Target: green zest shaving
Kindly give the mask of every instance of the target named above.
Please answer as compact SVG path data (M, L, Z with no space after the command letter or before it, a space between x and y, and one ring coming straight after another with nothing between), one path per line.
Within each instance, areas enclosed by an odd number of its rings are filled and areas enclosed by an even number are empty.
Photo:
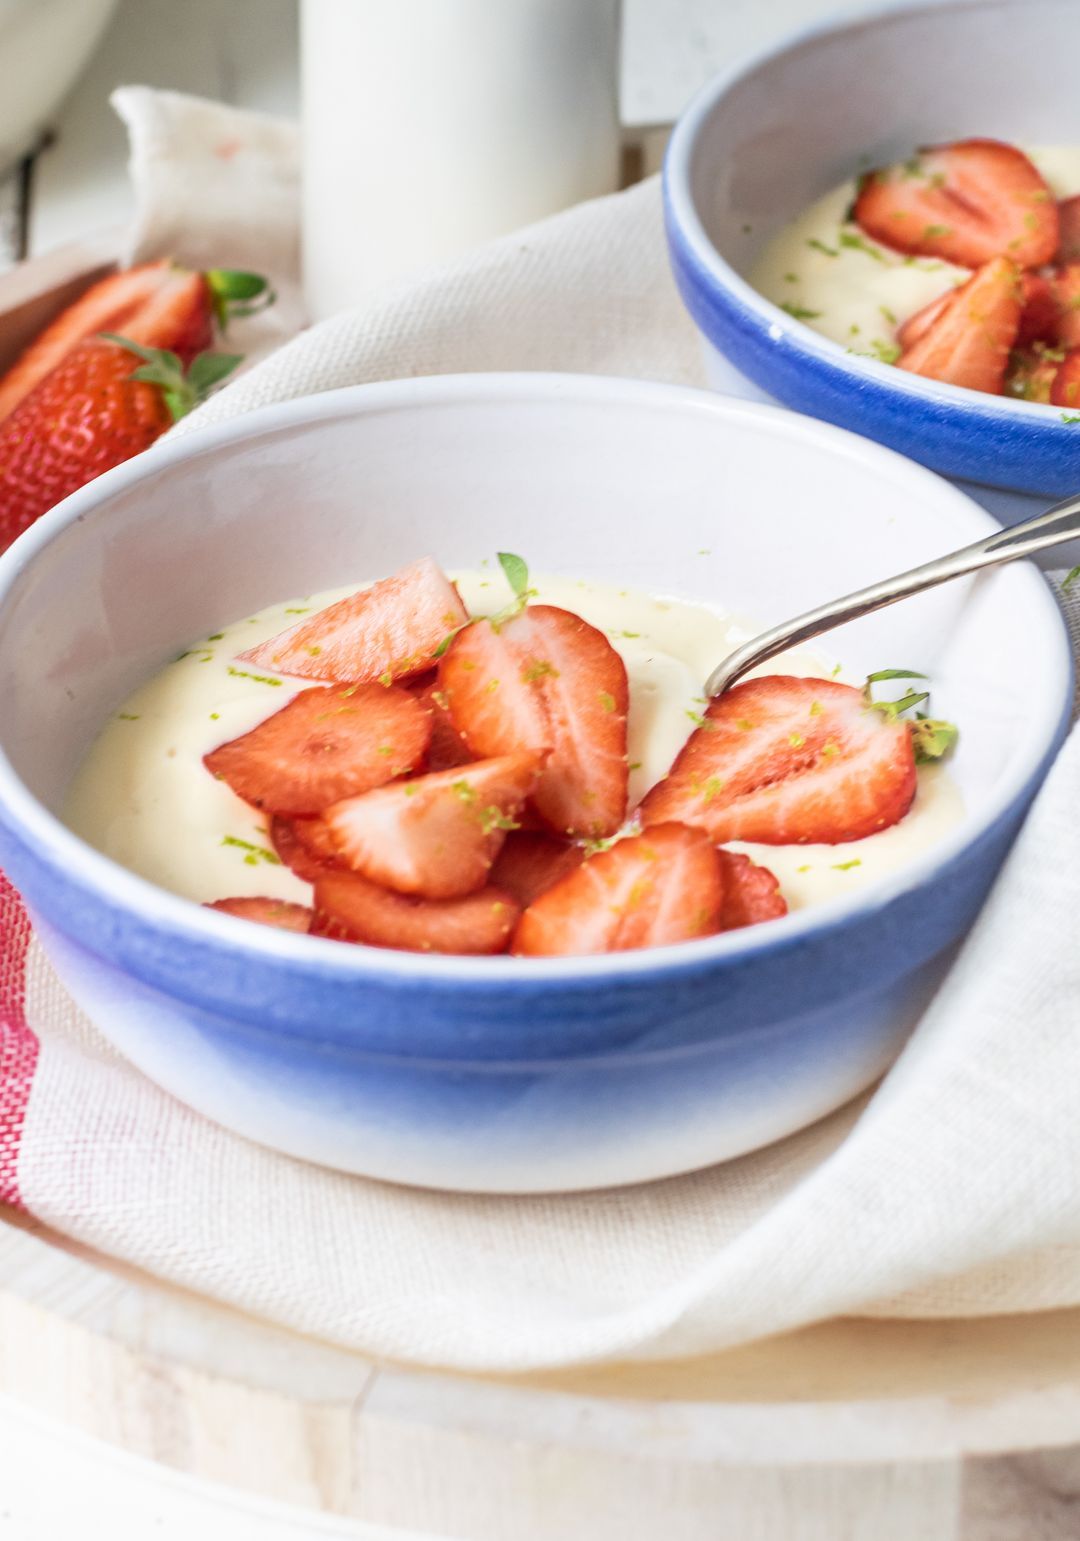
M222 840L222 846L236 848L244 852L244 862L249 865L257 865L260 860L272 865L280 865L281 861L276 853L264 847L231 835L225 835Z

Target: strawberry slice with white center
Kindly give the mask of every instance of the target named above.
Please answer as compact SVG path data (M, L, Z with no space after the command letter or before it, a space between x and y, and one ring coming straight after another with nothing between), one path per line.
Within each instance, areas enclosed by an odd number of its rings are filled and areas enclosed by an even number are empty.
M301 692L290 703L243 736L219 746L204 757L206 768L248 803L269 813L312 816L334 803L389 782L420 764L431 735L430 713L403 688L365 685L348 688L314 688Z
M708 936L719 930L725 889L720 857L705 833L673 823L661 825L625 839L584 861L581 866L539 897L525 910L514 934L512 950L517 955L543 956L605 953L672 944Z
M973 139L924 149L909 161L865 175L853 209L856 221L868 235L892 249L912 255L937 258L974 269L1003 254L1022 268L1034 268L1053 261L1059 246L1059 209L1047 184L1029 158L1013 145L990 139Z
M429 669L446 638L469 620L458 592L431 557L426 557L301 621L272 638L238 655L241 661L295 677L343 683L390 683Z
M624 663L603 634L570 611L536 604L496 625L486 619L472 624L458 635L440 664L439 682L454 727L474 755L488 757L523 749L551 751L531 802L546 824L558 834L597 838L613 834L625 817L628 784L627 741L628 682Z
M269 825L270 843L283 864L302 880L311 883L327 868L337 868L341 866L330 831L320 817L287 818L274 814Z
M516 827L516 816L535 786L545 755L527 751L398 782L329 807L322 818L344 863L371 880L399 892L434 899L456 898L483 888L508 830Z
M314 912L306 906L282 900L263 897L238 897L223 899L207 904L207 908L282 930L303 934L309 932L314 918Z
M544 833L525 830L510 832L492 868L491 881L509 892L524 908L571 872L576 870L585 858L585 849Z
M896 366L923 376L986 393L1001 394L1010 354L1018 335L1022 310L1018 271L1009 260L1000 256L982 267L955 293L913 344L904 350Z
M917 786L911 727L868 704L860 690L832 681L771 675L743 682L713 701L666 776L645 797L639 814L646 825L674 820L701 827L718 843L740 840L772 844L837 843L862 838L898 822L909 809Z
M724 897L719 926L724 931L741 928L786 915L789 908L781 892L778 880L768 868L755 863L746 854L720 849L718 853L724 876Z
M356 942L383 948L442 954L495 954L505 950L521 909L509 894L491 885L463 898L438 901L424 900L392 892L353 872L326 872L315 883L316 918L313 932L336 940Z

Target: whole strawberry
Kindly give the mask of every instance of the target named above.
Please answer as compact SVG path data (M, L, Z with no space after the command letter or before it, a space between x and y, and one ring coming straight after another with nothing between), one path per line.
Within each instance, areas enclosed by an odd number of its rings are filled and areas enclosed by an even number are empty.
M202 275L156 264L108 279L89 291L36 340L0 384L0 553L56 503L102 473L145 449L240 362L239 355L196 351L231 314L241 313L236 302L269 301L273 297L262 278L217 270ZM126 336L96 330L114 317L122 318Z

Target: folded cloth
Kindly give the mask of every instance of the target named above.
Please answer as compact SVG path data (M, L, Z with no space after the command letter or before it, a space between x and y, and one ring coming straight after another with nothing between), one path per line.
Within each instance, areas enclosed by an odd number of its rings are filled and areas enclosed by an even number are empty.
M977 925L893 1070L872 1094L785 1142L711 1170L630 1190L529 1198L442 1195L345 1177L265 1151L210 1124L149 1083L106 1044L64 994L10 891L0 894L0 1194L71 1237L159 1275L291 1327L376 1355L465 1369L507 1371L596 1361L698 1354L840 1313L981 1314L1080 1304L1080 1126L1073 1099L1080 1054L1080 955L1070 931L1080 904L1080 739L1074 731L1044 787ZM301 335L238 379L174 432L186 432L282 398L397 374L502 368L560 368L695 382L699 377L693 337L667 273L657 186L653 182L543 222ZM142 251L155 228L172 242L178 231L154 215L155 182L140 181ZM183 100L143 95L140 109L181 125ZM175 135L170 185L183 178L184 135ZM237 194L237 219L257 227L260 210Z

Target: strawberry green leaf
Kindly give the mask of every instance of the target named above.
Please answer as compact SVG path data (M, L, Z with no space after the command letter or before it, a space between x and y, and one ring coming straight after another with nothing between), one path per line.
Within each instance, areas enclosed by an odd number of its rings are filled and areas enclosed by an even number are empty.
M515 596L520 599L525 593L528 587L528 567L526 563L521 557L511 553L500 552L496 554L500 565Z
M904 712L929 699L929 692L910 692L903 697L893 701L869 702L869 706L891 720L895 720Z
M211 352L202 352L192 362L188 371L188 379L199 400L236 369L243 359L243 355Z
M879 682L895 679L926 679L926 675L920 672L909 669L886 669L868 674L866 684L868 685Z
M277 295L267 279L261 275L231 269L210 269L204 274L210 290L216 319L220 329L225 332L230 321L257 314L275 303Z

